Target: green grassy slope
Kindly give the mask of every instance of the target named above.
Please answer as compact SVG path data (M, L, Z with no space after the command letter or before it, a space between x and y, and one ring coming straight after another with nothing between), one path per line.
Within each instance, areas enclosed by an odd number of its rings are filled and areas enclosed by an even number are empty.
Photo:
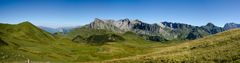
M240 61L240 29L234 29L236 30L231 30L220 33L219 33L215 35L208 36L200 39L190 41L174 46L158 48L155 52L142 55L141 55L130 57L115 59L103 61L103 62L110 63L196 63L194 62L201 63L239 63Z
M92 35L105 34L115 34L110 31L103 30L77 29L70 34L66 37L62 37L62 34L53 36L51 34L40 29L28 22L24 22L22 23L13 25L11 24L0 24L0 62L13 63L11 62L23 63L29 60L32 62L51 62L55 63L84 62L89 62L89 63L102 61L100 62L113 63L117 62L122 63L147 63L176 62L205 62L203 63L210 62L234 62L239 63L240 53L240 30L232 30L195 40L184 42L175 41L163 42L165 43L147 41L143 38L133 33L128 32L121 34L117 34L125 39L124 41L108 42L102 45L90 45L86 43L78 42L79 43L73 42L72 43L72 39L68 39L76 36L74 35L79 35L85 38Z
M2 39L17 40L21 40L34 42L49 43L44 41L53 41L56 39L52 36L51 35L51 34L42 30L38 28L32 24L28 22L24 22L22 23L13 25L11 24L0 24L0 30L1 28L0 33L1 33L0 36ZM19 43L19 42L15 44L21 45L23 45ZM16 42L15 40L14 42Z
M56 41L56 40L51 34L40 29L35 26L29 22L22 22L24 23L14 24L0 24L0 36L1 42L3 42L7 44L7 45L0 46L0 50L1 61L9 61L16 60L14 61L22 60L26 60L28 56L29 57L39 57L33 54L39 54L39 51L30 50L33 49L38 49L36 48L40 47L48 49L47 48L43 46L46 45Z
M145 40L141 38L134 34L121 34L119 35L126 39L124 41L108 42L106 44L99 46L95 46L84 43L76 43L71 41L71 39L65 38L59 38L59 36L55 37L48 33L40 29L28 22L24 22L24 23L17 24L11 25L13 24L0 24L0 40L1 38L0 47L0 62L10 62L8 63L15 62L27 62L25 61L29 60L32 62L81 62L96 61L100 61L107 60L115 58L120 58L138 55L147 53L152 52L152 47L163 46L159 43L153 43ZM88 34L84 34L89 30L83 33L79 32L80 36L81 34L86 37ZM98 30L96 30L96 33L89 33L90 36L92 34L97 34Z

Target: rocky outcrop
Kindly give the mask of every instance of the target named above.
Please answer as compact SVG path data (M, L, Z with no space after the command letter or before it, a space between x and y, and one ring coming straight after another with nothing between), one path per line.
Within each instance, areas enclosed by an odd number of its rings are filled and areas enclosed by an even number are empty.
M118 28L124 31L131 31L133 26L134 26L135 23L130 21L130 20L126 18L127 19L123 19L116 21L115 21L111 23L116 26Z
M94 29L105 29L117 32L122 32L122 30L121 30L114 25L113 22L115 21L109 20L103 20L96 18L95 19L92 23L91 23L87 25L86 26L86 27Z

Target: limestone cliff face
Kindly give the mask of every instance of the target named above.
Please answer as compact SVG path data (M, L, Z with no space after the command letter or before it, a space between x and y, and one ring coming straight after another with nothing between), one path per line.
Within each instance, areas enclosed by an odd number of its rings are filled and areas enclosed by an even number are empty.
M140 22L135 24L133 28L133 32L134 31L137 33L149 35L154 36L156 36L168 34L169 33L165 31L164 28L166 26L163 26L163 27L157 24L148 24L140 21Z
M194 39L202 37L208 35L213 34L224 31L223 28L215 26L214 24L210 23L204 26L194 26L186 24L181 23L163 22L152 24L145 23L141 21L136 19L137 20L132 20L125 18L127 19L113 20L104 20L96 18L93 22L87 25L88 28L97 29L103 29L110 30L116 32L121 33L129 31L142 35L155 36L159 36L169 40L176 39Z
M123 31L118 28L112 23L114 21L108 20L103 20L96 18L95 19L92 23L91 23L87 25L86 26L93 29L105 29L118 32L122 32Z
M132 20L125 18L127 19L121 19L116 21L114 20L103 20L96 18L93 22L86 26L90 27L88 28L99 29L105 29L114 31L119 32L124 32L131 31L139 34L154 35L162 35L159 33L163 33L165 34L167 33L164 29L165 26L163 25L160 26L159 24L148 24L136 19L137 20Z
M116 21L115 21L111 23L120 29L124 31L131 31L133 26L134 26L135 23L132 22L128 19L123 19Z

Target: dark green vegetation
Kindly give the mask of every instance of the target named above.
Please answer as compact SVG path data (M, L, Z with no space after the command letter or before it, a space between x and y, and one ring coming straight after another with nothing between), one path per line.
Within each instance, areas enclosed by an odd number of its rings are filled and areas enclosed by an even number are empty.
M101 45L105 44L107 42L113 42L122 41L126 40L122 37L123 36L117 35L118 34L113 32L113 31L101 29L93 29L82 27L78 27L80 28L76 28L72 30L68 34L67 33L65 37L69 37L67 38L72 39L73 42L79 42L77 43L82 42L84 42L89 44L93 44L97 45L95 44Z
M113 42L122 41L126 40L122 37L118 35L114 34L103 34L101 35L92 35L87 38L83 38L83 37L79 35L73 38L72 41L75 42L79 42L77 43L81 42L84 42L90 44L102 45L106 43L107 42Z
M111 34L115 33L109 30L99 29L92 29L84 27L79 27L77 28L76 28L70 31L67 35L68 38L73 38L77 36L82 36L83 38L87 38L92 35L100 35L107 34Z
M190 29L195 32L190 32L189 38L193 38L194 39L200 37L205 37L200 39L188 41L188 40L184 41L174 40L168 41L164 38L157 36L144 35L140 35L132 31L121 33L110 30L100 29L93 29L84 27L76 28L72 30L68 33L63 33L59 32L51 34L40 29L32 24L28 22L24 22L19 24L0 24L0 62L7 62L11 63L14 62L23 63L29 60L32 62L57 62L55 63L61 62L65 63L74 62L90 62L88 63L97 62L106 62L113 63L117 62L124 63L137 63L135 62L144 63L148 63L171 62L206 62L234 62L239 63L240 55L240 30L231 30L217 34L210 32L216 35L206 36L201 34L202 32L211 31L221 31L221 29L216 29L211 27L211 24L208 24L209 28L200 28ZM179 29L178 31L184 32ZM161 42L153 42L155 41L159 41ZM154 41L149 41L153 39Z
M98 42L102 43L106 42L110 42L123 41L124 39L124 38L118 35L114 34L106 34L102 35L92 35L89 37L87 39L88 42L96 43L100 43Z

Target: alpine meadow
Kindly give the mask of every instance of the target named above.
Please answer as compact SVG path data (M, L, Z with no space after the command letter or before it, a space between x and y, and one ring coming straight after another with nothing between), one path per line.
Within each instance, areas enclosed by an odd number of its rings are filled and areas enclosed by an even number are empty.
M0 62L3 63L240 63L240 23L240 11L240 1L234 0L158 0L35 0L0 0Z

